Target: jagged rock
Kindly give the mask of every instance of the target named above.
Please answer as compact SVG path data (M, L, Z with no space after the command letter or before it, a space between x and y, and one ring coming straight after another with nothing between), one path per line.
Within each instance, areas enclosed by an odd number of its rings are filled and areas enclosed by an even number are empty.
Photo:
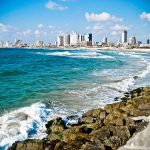
M99 143L96 143L92 142L94 143L90 142L91 143L87 142L84 144L83 144L80 150L105 150L105 148L103 144Z
M83 119L82 117L82 122L85 123L89 124L92 123L96 122L96 119L92 117L84 117Z
M106 105L104 109L104 111L105 109L107 113L111 113L115 110L118 110L118 112L120 108L125 106L125 103L123 102L116 102L118 103L108 104Z
M12 145L13 146L8 149L11 150L17 150L15 149L20 150L44 150L45 148L45 142L44 141L36 140L27 140L23 142L17 142Z

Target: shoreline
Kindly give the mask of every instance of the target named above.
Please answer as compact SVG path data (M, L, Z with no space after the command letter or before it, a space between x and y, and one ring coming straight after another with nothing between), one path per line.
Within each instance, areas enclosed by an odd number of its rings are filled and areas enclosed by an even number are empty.
M1 47L0 49L31 49L35 50L34 49L36 50L40 49L47 50L102 50L111 51L126 52L141 52L150 53L150 48L138 48L128 49L124 48L108 47L77 47L75 48L71 47L67 48L63 47L49 48L45 47L41 48L25 47L18 48L12 47L13 48L9 47L11 48L5 48Z
M85 150L89 149L90 150L100 149L104 150L111 149L116 149L126 144L127 141L133 137L147 126L148 123L142 118L134 118L141 116L150 116L150 87L143 87L145 88L140 88L133 90L130 92L126 92L124 97L118 102L106 105L104 109L99 108L91 110L81 115L83 117L75 116L69 116L65 120L60 117L49 121L46 125L47 131L47 137L42 140L34 140L28 139L24 141L20 142L15 142L8 150L21 150L19 149L26 150L33 149L38 150L42 149L49 150L53 149L57 150L70 149L79 150L77 149Z

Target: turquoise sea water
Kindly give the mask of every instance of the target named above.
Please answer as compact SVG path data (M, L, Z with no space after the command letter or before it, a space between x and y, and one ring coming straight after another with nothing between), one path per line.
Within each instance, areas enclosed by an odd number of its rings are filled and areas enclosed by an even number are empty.
M91 50L56 50L34 49L0 49L0 149L5 149L16 140L23 140L27 138L43 138L45 135L45 127L44 125L46 121L55 117L60 116L64 117L71 114L80 114L92 108L99 107L103 107L105 104L113 102L115 97L121 97L124 92L137 87L150 85L150 53L120 52L113 51Z

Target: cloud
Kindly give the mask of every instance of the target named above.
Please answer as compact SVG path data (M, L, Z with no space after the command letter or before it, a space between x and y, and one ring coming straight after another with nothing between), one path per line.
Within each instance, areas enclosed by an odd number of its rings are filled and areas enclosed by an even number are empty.
M129 30L129 27L117 24L114 26L110 27L110 29L118 31L125 30Z
M31 30L29 29L26 30L22 32L23 36L27 36L31 34Z
M117 17L106 12L103 12L99 14L91 13L86 12L85 14L85 18L89 21L93 21L97 22L104 21L108 21L121 22L122 20L122 18L117 18Z
M50 29L54 29L56 27L52 25L49 25L48 28Z
M103 30L105 28L103 26L99 24L95 24L93 27L93 30Z
M45 5L46 7L47 8L53 10L60 10L60 11L68 9L68 7L67 6L63 6L52 1L50 1Z
M39 36L45 35L43 36L47 35L47 32L38 30L34 30L36 31L34 33L36 37L41 37Z
M116 36L118 33L116 31L112 31L111 34L112 36Z
M0 33L9 32L9 30L11 27L11 26L0 23Z
M43 28L45 26L42 24L38 24L37 27L39 28Z
M144 20L150 21L150 13L143 12L140 16L141 19L146 19Z

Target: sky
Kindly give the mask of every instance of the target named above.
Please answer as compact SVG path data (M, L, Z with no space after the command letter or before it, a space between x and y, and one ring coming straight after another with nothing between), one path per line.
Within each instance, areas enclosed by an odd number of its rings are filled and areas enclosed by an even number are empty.
M93 41L102 41L102 37L108 37L108 41L113 42L119 41L121 37L121 33L124 29L128 31L128 37L136 36L137 40L141 41L146 42L146 39L150 38L150 0L0 0L0 40L5 41L9 41L14 42L15 38L20 39L26 42L32 43L36 40L41 40L52 43L56 41L57 35L66 33L67 34L74 31L80 34L91 33L93 34Z

